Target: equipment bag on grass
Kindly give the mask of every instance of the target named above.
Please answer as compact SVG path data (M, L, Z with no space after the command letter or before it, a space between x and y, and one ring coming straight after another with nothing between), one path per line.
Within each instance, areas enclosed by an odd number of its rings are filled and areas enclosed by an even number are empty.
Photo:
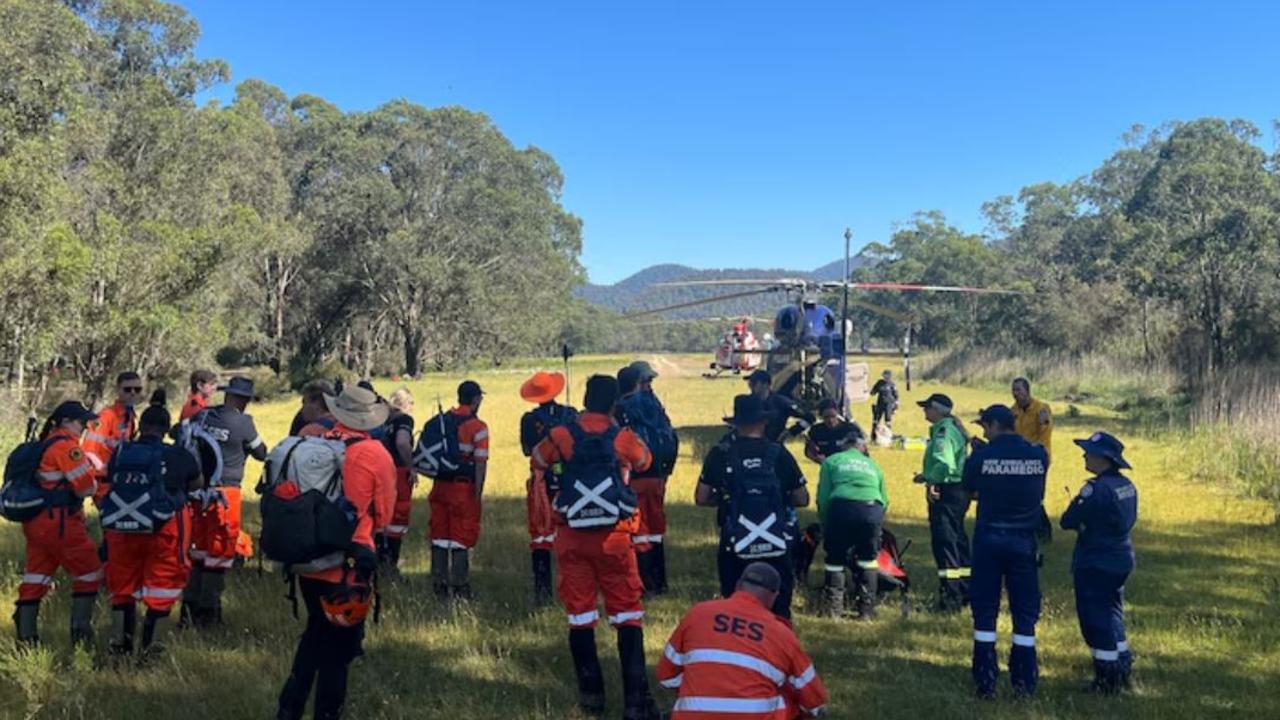
M452 412L440 412L424 425L420 434L413 459L413 468L419 473L434 479L474 476L474 467L464 460L459 438L460 426L473 416L462 416Z
M649 449L653 457L651 469L645 476L668 477L674 469L678 455L679 443L677 434L664 408L653 393L638 392L623 398L620 402L622 412L623 424L637 434Z
M266 461L263 480L258 489L261 495L262 551L268 559L284 564L291 573L315 572L342 565L357 525L357 511L343 493L342 474L346 448L365 439L339 440L314 437L304 438L288 437L270 452Z
M619 428L611 427L603 433L587 433L577 422L566 426L574 440L572 458L565 463L559 492L554 503L555 510L564 516L566 523L573 528L594 528L613 527L620 521L632 517L635 512L636 498L633 490L624 482L621 465L614 444Z
M13 522L25 522L35 517L44 510L56 507L68 507L79 503L65 478L55 489L46 489L38 479L38 467L45 452L55 443L63 440L72 441L71 437L57 437L43 440L29 440L17 446L9 455L5 467L3 483L0 487L0 515Z
M104 529L125 533L154 533L182 509L186 501L185 492L170 493L165 485L163 471L164 444L158 443L145 443L129 442L123 444L113 453L108 469L109 490L100 507L101 524Z
M724 521L725 540L734 554L743 559L762 559L782 556L789 551L789 543L795 537L794 514L783 500L780 482L775 469L781 446L771 443L764 458L742 458L736 446L732 444L728 451L727 481L729 499Z

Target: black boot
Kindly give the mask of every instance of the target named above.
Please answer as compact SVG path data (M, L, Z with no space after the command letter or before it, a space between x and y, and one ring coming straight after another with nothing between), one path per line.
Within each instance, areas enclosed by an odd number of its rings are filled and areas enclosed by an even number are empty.
M620 626L617 630L618 647L624 690L624 720L658 720L661 716L652 697L648 686L643 647L643 629L635 626Z
M856 608L859 619L875 619L878 600L878 584L879 574L878 567L860 567L857 574L858 579L855 598Z
M85 593L81 594L73 594L72 599L70 630L70 635L73 645L91 646L94 638L93 623L94 608L96 601L96 593Z
M206 569L203 574L197 610L193 618L197 627L213 627L221 624L222 618L222 608L221 599L225 586L225 572L221 570L214 570Z
M845 579L843 568L836 570L830 569L834 566L827 566L824 575L823 600L821 616L831 618L838 618L842 617L844 609Z
M1106 661L1094 659L1095 678L1088 688L1090 692L1103 695L1114 695L1119 692L1120 684L1120 669L1118 661Z
M169 617L169 611L148 610L143 621L141 641L141 662L150 662L163 654L164 646L160 643L155 642L156 635L164 620Z
M40 600L33 601L19 601L16 606L13 618L15 624L16 638L20 644L34 646L39 643L38 624L38 619Z
M653 571L654 559L653 552L651 550L636 553L638 573L643 585L644 591L646 595L654 593L655 589L655 581L653 575Z
M450 558L449 563L450 568L449 579L450 592L455 599L466 601L471 600L471 589L469 581L469 549L449 549Z
M596 647L594 629L570 629L569 634L569 644L579 688L579 706L586 715L593 717L602 716L605 710L606 698L602 671Z
M183 629L194 626L196 613L203 588L203 582L204 572L203 567L197 566L191 569L186 587L183 592L182 603L179 616L178 628Z
M127 656L133 652L133 641L136 624L136 606L132 603L125 605L112 606L112 628L108 648L109 655L117 656Z
M431 545L431 567L430 571L433 591L438 599L447 599L449 595L449 572L450 553L449 549Z
M543 549L532 550L531 556L534 586L534 599L536 604L540 606L548 604L552 599L553 595L552 582L552 568L551 551Z
M653 569L655 585L655 593L659 595L667 594L668 588L667 572L665 558L665 544L661 542L653 544L653 554L654 560Z

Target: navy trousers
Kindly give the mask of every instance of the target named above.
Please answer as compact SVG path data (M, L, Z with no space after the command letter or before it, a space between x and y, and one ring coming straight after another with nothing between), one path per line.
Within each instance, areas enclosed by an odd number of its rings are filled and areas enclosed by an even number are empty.
M1016 693L1028 695L1034 694L1038 678L1035 627L1040 615L1042 599L1039 584L1036 558L1037 548L1034 531L1008 531L980 528L975 531L973 542L972 573L970 582L971 604L974 626L974 640L972 672L979 694L990 695L994 693L999 671L996 650L997 635L996 631L1002 588L1007 589L1009 608L1012 616L1013 634L1009 663L1011 683Z
M1090 649L1098 679L1107 684L1119 683L1129 671L1133 659L1128 647L1123 607L1124 585L1129 573L1115 573L1092 569L1082 569L1074 572L1074 584L1078 619L1083 637Z

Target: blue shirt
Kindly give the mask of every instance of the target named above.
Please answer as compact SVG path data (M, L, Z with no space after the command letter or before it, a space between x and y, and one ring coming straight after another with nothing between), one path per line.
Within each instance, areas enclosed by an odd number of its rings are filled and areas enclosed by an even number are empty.
M1136 488L1128 478L1114 471L1097 476L1087 482L1062 516L1060 523L1063 529L1080 531L1071 563L1073 571L1092 570L1121 574L1132 572L1135 565L1135 556L1131 540L1131 531L1136 522L1138 511L1138 497Z
M973 453L965 462L962 481L965 490L979 494L975 533L985 529L1035 532L1039 528L1048 466L1048 457L1044 447L1032 444L1012 432L999 436Z

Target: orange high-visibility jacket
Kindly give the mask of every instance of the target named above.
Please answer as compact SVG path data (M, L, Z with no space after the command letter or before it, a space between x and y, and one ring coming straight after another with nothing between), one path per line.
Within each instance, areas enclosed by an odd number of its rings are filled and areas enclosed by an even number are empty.
M541 486L543 474L550 466L560 462L568 462L573 456L574 442L572 433L566 426L557 426L551 430L545 438L535 446L530 455L530 467L533 472L535 485ZM648 469L652 462L652 456L647 446L631 429L623 428L615 437L614 446L622 466L623 482L629 484L631 472L642 472ZM576 421L586 433L603 433L616 422L612 417L603 413L585 412ZM630 519L620 522L616 530L634 533L639 527L638 513ZM556 516L556 524L562 523L563 518Z
M798 716L797 710L810 715L819 713L827 702L827 691L792 630L751 594L740 591L728 599L708 601L694 606L680 623L667 644L655 674L661 685L679 692L671 720L782 720Z
M118 401L99 412L97 421L90 422L82 443L86 456L100 475L104 474L114 451L119 444L131 440L136 432L136 417L130 408Z

